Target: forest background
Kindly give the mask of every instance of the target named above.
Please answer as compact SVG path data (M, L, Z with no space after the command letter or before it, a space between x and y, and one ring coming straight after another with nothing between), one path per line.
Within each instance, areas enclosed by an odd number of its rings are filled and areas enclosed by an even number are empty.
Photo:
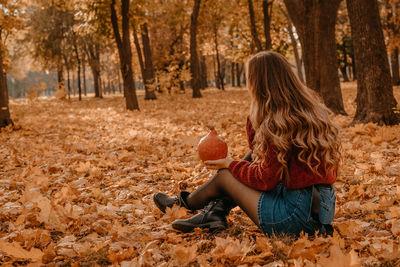
M337 264L341 266L395 266L399 263L400 203L399 99L400 0L323 0L319 1L305 0L90 0L45 1L41 0L0 0L0 129L0 219L0 264L41 264L94 265L120 264L124 266L151 265L234 265L305 266ZM263 50L277 51L289 59L300 79L319 94L341 128L345 164L336 185L338 202L333 237L267 238L238 210L234 210L229 222L230 229L215 236L204 231L182 235L173 231L169 225L175 219L191 215L176 207L163 216L151 202L151 193L159 190L175 193L182 189L193 189L212 174L203 168L196 156L195 145L210 125L218 128L230 147L230 156L240 159L246 152L244 125L249 101L245 87L245 61L250 55Z

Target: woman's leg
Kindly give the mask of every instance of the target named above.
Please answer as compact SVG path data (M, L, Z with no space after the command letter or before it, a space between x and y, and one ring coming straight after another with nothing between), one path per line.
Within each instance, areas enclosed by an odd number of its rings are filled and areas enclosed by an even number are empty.
M221 169L216 174L216 175L204 184L199 187L187 197L186 201L191 209L196 209L204 207L208 202L214 199L229 196L252 220L255 224L259 225L257 213L258 202L261 192L254 189L242 183L236 179L228 169Z

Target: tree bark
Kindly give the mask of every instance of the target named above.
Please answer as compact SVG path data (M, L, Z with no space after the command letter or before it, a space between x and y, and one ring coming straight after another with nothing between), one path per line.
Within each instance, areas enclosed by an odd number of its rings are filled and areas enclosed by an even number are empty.
M68 94L68 98L70 101L71 97L71 85L70 76L70 72L68 68L67 69L67 80Z
M58 84L59 86L64 83L63 68L63 66L61 62L57 64L57 78Z
M253 4L252 0L248 0L249 15L250 19L251 32L254 44L256 46L257 52L262 51L262 46L260 40L259 40L255 22L255 16L254 11Z
M13 121L11 119L9 109L8 89L7 86L6 78L3 67L3 56L2 45L1 36L0 38L0 129L9 125L13 125ZM1 28L0 30L0 37L1 35Z
M305 67L305 73L307 86L319 93L324 101L325 105L335 113L346 115L344 108L338 72L338 65L336 51L335 28L337 13L341 0L322 0L318 1L310 0L284 0L287 9L290 17L296 28L302 47L302 55Z
M392 77L393 85L400 85L399 67L399 49L400 48L396 47L391 54L391 59L392 73Z
M83 82L83 86L84 96L87 96L87 89L86 72L86 60L84 56L84 52L83 55L82 66Z
M226 61L222 56L221 67L221 82L223 90L224 90L224 84L226 72Z
M224 85L223 76L222 78L221 70L221 66L219 53L218 40L218 30L215 26L214 29L214 42L216 53L217 72L217 79L219 79L220 89L225 90Z
M263 0L262 4L263 6L264 25L265 45L266 50L270 50L272 47L271 35L270 30L270 25L272 13L272 10L273 0Z
M142 51L137 34L137 32L135 26L133 26L133 32L134 42L138 56L139 64L142 76L143 83L145 86L145 91L147 91L145 80L146 80L146 76L144 63ZM146 93L147 95L147 92Z
M76 94L76 83L74 70L72 68L72 86L73 96L77 95Z
M77 72L78 78L77 76L78 83L78 87L79 101L83 100L82 99L82 95L81 78L81 60L79 54L77 42L76 38L77 38L75 33L73 33L73 42L75 54L77 61Z
M144 62L146 77L145 83L147 87L145 98L145 100L153 100L157 99L155 92L154 85L154 71L152 57L150 42L150 41L147 24L148 23L144 23L141 27L141 33L143 48Z
M85 49L90 67L92 72L94 89L95 97L100 98L102 98L102 93L100 89L100 51L99 44L96 42L91 42L86 44L86 49Z
M200 75L200 67L199 60L197 52L197 30L198 18L200 7L201 0L194 0L194 4L193 11L191 15L190 36L190 62L191 80L191 84L193 92L192 97L197 98L203 97L200 90L201 86Z
M96 70L95 68L91 67L92 74L93 78L93 82L95 97L100 98L101 98L100 95L100 91L99 87L100 89L99 80L99 74Z
M292 22L289 16L286 11L282 8L281 9L287 20L288 25L287 29L288 29L289 36L291 41L294 53L297 68L297 72L298 76L303 83L305 82L304 76L303 72L302 61L299 55L298 49L298 45L297 40L294 35Z
M243 66L240 66L239 63L236 63L236 70L237 86L240 87L241 87L241 76L243 68Z
M231 62L231 86L234 87L235 87L235 63L233 62Z
M135 80L134 82L132 63L132 55L130 42L129 25L129 10L130 0L121 0L122 29L122 40L119 30L117 14L115 8L115 0L112 0L110 5L111 13L111 20L114 34L118 49L120 61L121 73L123 77L123 81L126 94L126 108L129 110L139 110L139 106L136 93Z
M394 113L393 109L397 104L393 94L389 65L379 13L378 4L376 0L365 1L361 0L347 0L347 7L350 21L354 50L355 62L357 69L357 108L353 123L366 122L373 122L390 125L399 123L399 117Z
M201 82L201 89L206 89L208 87L207 74L207 69L206 60L204 55L201 55L200 58L200 62L201 78L200 76Z
M103 94L106 95L107 93L107 88L105 82L104 75L102 76L104 77L99 80L102 82L100 82Z
M99 75L98 79L99 91L102 97L103 97L104 93L105 95L104 84L103 79L101 75Z
M140 27L142 32L141 35L142 36L143 52L138 39L135 27L133 27L134 37L134 41L138 55L141 72L145 89L145 100L152 100L157 99L156 96L155 91L152 87L154 82L154 71L152 62L152 58L150 45L150 41L148 35L147 25L146 23ZM142 58L144 54L144 59Z

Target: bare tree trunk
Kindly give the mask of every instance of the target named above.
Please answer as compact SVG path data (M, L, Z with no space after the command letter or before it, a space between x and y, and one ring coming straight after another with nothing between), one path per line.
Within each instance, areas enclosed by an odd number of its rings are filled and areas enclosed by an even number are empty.
M146 79L145 81L148 88L146 92L145 99L146 100L153 100L157 99L155 92L154 83L154 79L155 77L153 65L150 41L148 30L147 23L144 23L141 27L141 34L143 47L144 61L145 67Z
M335 27L336 23L337 13L341 0L322 0L318 1L310 0L284 0L287 9L290 17L296 27L302 47L302 56L304 60L307 86L319 93L324 101L325 105L337 114L346 114L344 108L338 72L338 64L336 52Z
M129 110L139 110L139 106L136 93L135 81L134 81L132 65L132 55L130 42L129 25L129 10L130 0L121 0L122 29L122 40L119 30L117 14L115 8L115 0L112 0L110 5L111 11L111 20L113 28L115 38L118 48L119 55L120 59L121 71L123 77L125 92L126 90L126 108Z
M101 85L103 94L106 95L107 93L107 89L104 77L104 74L102 79L101 77Z
M68 68L67 69L67 80L68 94L68 98L70 101L71 97L71 87L70 76L70 72Z
M93 79L93 83L95 95L95 97L102 98L102 93L100 89L100 51L99 44L96 42L91 42L87 44L86 45L86 49L85 49L90 67L92 72Z
M226 61L222 56L221 65L221 78L222 90L226 90L224 88L225 83L226 69Z
M399 67L399 49L400 48L396 47L391 54L391 59L392 73L392 77L393 85L400 85Z
M146 95L147 93L147 89L145 79L146 81L146 76L144 63L142 51L137 34L137 32L134 24L133 28L133 32L134 42L136 49L138 57L140 69L141 71L143 83L145 87Z
M62 62L59 62L57 65L57 74L58 84L59 86L64 83L63 68Z
M217 68L218 69L216 61L216 56L213 56L213 68L214 76L215 84L216 88L221 89L219 75L218 77L218 72Z
M78 87L79 101L83 100L82 99L82 95L81 78L81 60L79 54L77 42L75 33L73 33L73 42L75 53L75 54L77 61L77 75L78 75L77 79L78 83Z
M240 87L241 87L241 76L243 68L243 66L240 66L239 63L236 63L236 70L237 86Z
M100 89L99 80L99 73L92 67L91 67L93 79L93 83L95 95L95 97L99 97L100 99L100 91L99 87Z
M262 5L263 5L264 25L265 44L265 46L266 50L270 50L272 47L270 29L270 25L272 14L272 10L273 0L263 0Z
M219 54L218 41L218 30L215 26L214 28L214 42L216 53L217 71L217 79L219 79L219 83L221 87L220 89L225 90L224 85L224 83L221 72L221 66Z
M262 51L262 46L260 40L259 40L255 22L255 16L254 11L253 4L252 0L248 0L249 15L250 17L251 32L254 44L255 44L257 51L257 52Z
M134 41L136 48L138 56L141 71L144 85L145 89L145 100L152 100L156 99L155 91L152 87L154 82L154 73L151 54L150 41L148 35L147 25L146 22L144 26L143 24L141 27L142 34L141 32L143 48L143 54L137 35L135 27L134 27ZM142 59L144 54L144 60Z
M99 87L99 91L101 95L102 98L104 94L105 94L104 87L103 79L101 75L99 75L98 80L99 78L98 83Z
M77 64L79 64L77 69L77 73L78 77L77 76L78 86L78 91L79 101L83 100L82 99L82 94L81 79L81 67L80 63Z
M287 19L288 27L287 27L289 35L293 48L296 64L297 68L297 72L298 76L303 83L305 82L303 71L302 61L300 58L298 50L298 45L297 40L294 35L293 31L293 27L292 22L289 16L286 11L281 8L281 10Z
M82 65L83 81L83 86L84 96L87 96L87 89L86 72L86 60L84 56L84 54L82 54L83 56Z
M347 0L347 7L350 21L354 50L355 62L357 69L357 108L353 123L364 122L373 122L391 125L399 123L399 119L394 112L393 109L397 104L393 94L389 65L379 13L378 4L376 0L365 1L363 0Z
M231 86L234 87L235 87L235 63L233 62L231 62Z
M101 58L100 47L99 43L95 43L94 46L94 50L95 56L94 65L96 73L97 87L96 86L96 82L95 85L95 89L97 88L97 92L96 97L103 98L102 90L100 80L101 82Z
M200 75L200 66L197 51L197 30L198 18L200 7L201 0L194 0L194 5L193 10L191 15L190 34L190 60L191 80L191 84L193 92L192 97L194 98L198 98L202 97L200 89L201 88Z
M76 84L75 73L73 69L72 71L72 84L73 96L77 95L76 94Z
M206 60L204 55L202 55L200 56L200 60L201 78L201 87L202 89L206 89L208 87L207 74L207 69Z
M3 61L3 53L2 49L1 31L1 27L0 29L0 129L9 125L13 125L13 121L11 119L9 110L9 106L8 91L5 73L4 74Z

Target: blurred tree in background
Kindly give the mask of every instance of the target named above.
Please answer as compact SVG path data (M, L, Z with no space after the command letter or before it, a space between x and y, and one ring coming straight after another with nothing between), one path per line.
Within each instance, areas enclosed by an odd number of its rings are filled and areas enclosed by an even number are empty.
M273 50L283 54L293 63L300 79L321 95L326 105L336 114L345 114L339 81L357 80L358 70L353 47L354 35L351 31L346 1L276 0L235 0L231 1L199 0L140 0L136 1L106 0L70 0L62 1L26 0L22 1L0 0L2 40L2 92L3 117L8 117L6 80L8 75L10 96L23 97L29 92L43 90L35 95L55 94L58 98L69 98L78 94L78 100L91 93L100 98L104 95L123 92L129 109L138 109L136 90L144 90L144 99L156 100L159 93L175 94L185 92L192 87L193 97L201 97L201 91L209 87L216 87L224 90L227 86L236 87L244 86L245 60L253 53L263 50ZM379 0L378 5L381 23L377 31L383 32L385 44L384 50L389 59L390 73L393 84L399 84L399 0ZM46 82L44 90L38 85ZM368 122L368 117L359 121ZM363 109L363 101L358 105Z

